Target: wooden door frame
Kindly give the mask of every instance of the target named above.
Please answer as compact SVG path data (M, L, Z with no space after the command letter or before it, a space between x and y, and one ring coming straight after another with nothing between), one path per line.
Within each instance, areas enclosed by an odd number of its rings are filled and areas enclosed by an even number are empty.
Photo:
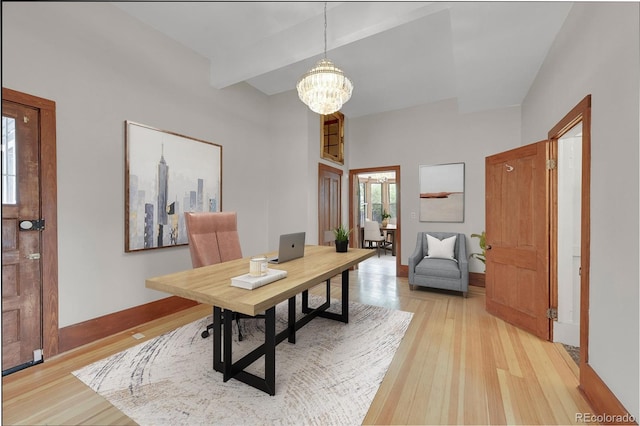
M580 291L580 366L581 384L589 361L588 356L589 302L590 263L590 208L591 156L591 95L587 95L561 120L548 132L548 136L552 143L555 158L557 158L557 145L560 138L578 123L582 122L582 135L581 220L581 259L580 264L581 268ZM557 170L554 174L555 182L552 186L551 195L552 200L551 219L551 238L550 242L552 251L550 269L552 278L557 272L557 251L554 246L557 242ZM551 303L557 305L557 278L555 282L551 279Z
M39 118L40 158L40 176L41 218L45 219L45 228L42 232L42 332L43 355L44 359L59 353L58 302L58 254L57 231L57 172L56 149L56 105L53 101L2 87L2 99L33 108L38 110Z
M354 182L357 182L357 175L364 173L375 173L391 171L395 172L396 186L396 206L397 220L394 241L396 245L396 276L401 277L408 277L408 266L401 266L401 240L402 236L401 227L401 182L400 165L387 166L353 169L349 169L349 229L355 229L355 224L353 220L354 214L354 202L356 195L354 189Z

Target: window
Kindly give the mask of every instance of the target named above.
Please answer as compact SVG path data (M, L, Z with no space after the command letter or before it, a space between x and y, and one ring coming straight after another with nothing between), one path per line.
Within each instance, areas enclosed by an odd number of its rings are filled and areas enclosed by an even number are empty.
M360 221L362 223L367 219L375 221L382 222L382 216L383 212L389 213L393 219L397 217L397 186L395 182L395 173L391 172L386 173L362 174L358 176L359 183Z
M389 197L388 210L387 210L391 216L391 218L396 218L397 216L396 192L396 183L389 183L388 186L388 193Z
M366 216L367 208L366 185L365 183L361 182L359 184L359 194L360 216L360 223L364 223Z
M2 204L17 204L16 194L17 186L16 153L15 128L15 119L3 116L2 119Z
M382 183L370 183L371 193L371 220L381 222L382 220L382 212L383 208L382 199Z

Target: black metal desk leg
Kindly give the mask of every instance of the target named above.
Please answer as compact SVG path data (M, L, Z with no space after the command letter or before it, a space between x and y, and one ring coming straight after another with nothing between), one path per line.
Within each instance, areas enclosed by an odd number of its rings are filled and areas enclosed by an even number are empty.
M342 316L341 321L348 324L349 318L348 314L349 310L349 305L348 307L349 301L349 270L347 269L342 272Z
M288 342L295 344L296 342L296 296L292 296L294 297L289 298L288 309Z
M275 360L276 338L275 325L276 327L275 311L275 307L265 310L265 382L271 396L275 395Z
M331 282L331 281L329 278L326 282L326 288L325 293L326 291L326 296L325 298L327 302L330 302Z
M223 324L223 378L224 382L228 381L232 376L232 326L233 312L225 308L223 315L224 315Z
M313 311L314 309L309 307L308 302L308 290L304 290L302 293L302 312L306 314L307 314ZM327 279L326 282L326 301L330 303L330 287L331 279Z
M222 318L222 312L221 308L213 306L213 367L215 371L222 372L223 367L222 362L222 336L221 332Z

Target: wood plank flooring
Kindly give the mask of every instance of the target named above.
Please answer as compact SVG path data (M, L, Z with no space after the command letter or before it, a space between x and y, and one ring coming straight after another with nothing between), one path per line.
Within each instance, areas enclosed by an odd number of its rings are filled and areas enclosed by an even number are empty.
M577 370L561 345L546 342L507 324L486 313L484 307L484 289L472 287L467 298L451 292L418 289L411 292L406 278L395 278L394 273L395 263L372 258L351 274L350 288L351 300L413 312L414 317L365 419L364 424L576 424L576 413L592 412L578 390ZM83 366L210 314L210 307L201 305L67 352L38 365L2 378L2 424L83 424L118 425L135 423L73 376L71 372ZM332 280L332 296L339 297L341 280L337 277ZM132 336L138 332L146 337L137 341ZM317 294L323 294L321 285Z

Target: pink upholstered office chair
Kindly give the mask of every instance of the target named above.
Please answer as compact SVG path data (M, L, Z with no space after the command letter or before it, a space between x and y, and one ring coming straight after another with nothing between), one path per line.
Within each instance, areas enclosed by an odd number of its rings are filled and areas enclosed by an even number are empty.
M184 214L186 222L192 265L195 268L232 260L242 258L242 254L237 227L237 214L234 212L213 212L199 213L189 212Z
M187 230L192 266L196 268L227 261L242 258L242 254L237 227L237 212L188 212L184 214ZM210 324L202 334L203 339L208 337L214 325ZM243 339L238 321L240 316L236 313L234 317L238 326L239 340Z

